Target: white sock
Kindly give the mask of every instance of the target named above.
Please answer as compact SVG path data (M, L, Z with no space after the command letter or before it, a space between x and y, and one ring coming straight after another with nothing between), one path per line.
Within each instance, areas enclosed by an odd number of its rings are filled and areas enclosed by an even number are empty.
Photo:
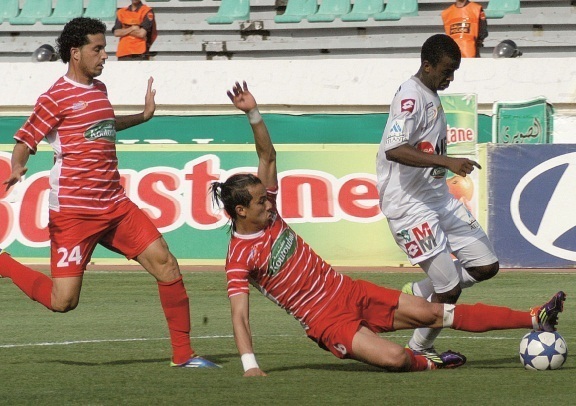
M459 261L454 261L454 266L455 264L459 277L460 281L460 285L462 289L470 287L477 283L477 280L476 280L468 273L466 269L462 267Z
M436 339L442 330L441 328L434 328L436 329L428 328L419 328L414 331L413 335L408 344L411 349L417 351L421 351L433 347L435 339Z

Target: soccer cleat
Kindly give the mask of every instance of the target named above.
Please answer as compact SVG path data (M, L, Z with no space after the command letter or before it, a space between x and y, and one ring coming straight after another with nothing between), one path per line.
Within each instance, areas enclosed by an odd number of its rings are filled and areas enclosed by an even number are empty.
M432 359L428 358L431 363L434 366L430 369L450 369L460 367L466 363L466 357L460 353L449 350L439 355L440 361L441 362L437 362Z
M221 368L221 366L199 356L194 356L184 363L181 364L177 364L173 362L169 363L171 367L190 368Z
M439 364L443 362L441 358L441 354L438 353L434 347L431 347L426 349L420 350L416 350L412 349L413 353L417 355L421 355L425 357L430 361L435 364ZM406 347L411 349L407 344Z
M402 287L401 292L406 294L413 295L414 295L413 287L414 283L412 282L408 282Z
M538 324L538 330L550 332L556 331L556 327L558 320L559 313L563 312L563 307L566 295L563 291L559 291L546 303L540 307L535 307L531 309L531 315L536 316Z

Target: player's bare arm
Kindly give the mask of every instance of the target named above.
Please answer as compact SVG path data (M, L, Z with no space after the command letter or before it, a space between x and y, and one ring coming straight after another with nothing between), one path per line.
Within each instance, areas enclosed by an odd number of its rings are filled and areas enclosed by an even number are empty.
M27 145L21 142L17 142L13 150L11 161L12 170L11 175L2 183L6 185L6 191L15 184L21 180L22 176L24 176L28 169L27 170L26 164L28 160L30 155L30 151Z
M245 357L252 358L254 353L252 341L252 335L249 320L249 294L239 294L234 296L230 297L231 313L234 335L235 342L241 357ZM263 372L254 361L255 367L251 368L245 370L244 376L266 376L266 373ZM243 363L245 362L243 358Z
M247 114L250 123L252 128L255 142L256 151L259 159L258 176L266 188L276 187L277 183L276 151L273 145L267 128L258 110L258 106L254 97L249 90L245 81L242 86L237 81L232 90L227 92L228 96L233 103L235 107Z
M444 155L430 154L421 151L409 144L403 144L395 148L386 152L386 158L391 161L397 162L404 165L416 167L445 167L454 173L465 177L473 171L475 166L481 170L481 166L475 161L465 158L457 158L449 157Z
M144 109L142 113L132 115L116 117L116 130L119 131L123 130L150 120L153 116L156 108L155 99L156 90L152 89L153 81L154 80L151 76L148 80L147 89L145 97L145 102Z

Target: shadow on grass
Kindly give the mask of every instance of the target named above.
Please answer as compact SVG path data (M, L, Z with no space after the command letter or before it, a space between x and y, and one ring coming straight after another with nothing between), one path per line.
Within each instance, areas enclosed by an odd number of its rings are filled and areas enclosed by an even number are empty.
M88 367L97 366L115 366L137 364L171 363L169 358L156 358L154 359L144 359L118 360L103 362L89 362L83 361L61 360L57 360L45 361L48 363L54 363L73 366L84 366ZM201 356L220 365L225 364L230 362L229 359L236 359L240 357L236 354L227 354L215 356L202 354Z

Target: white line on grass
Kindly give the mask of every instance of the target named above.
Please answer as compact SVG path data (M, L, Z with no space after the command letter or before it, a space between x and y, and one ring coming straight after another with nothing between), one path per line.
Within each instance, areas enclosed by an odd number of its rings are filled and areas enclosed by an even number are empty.
M46 346L60 346L82 344L93 344L117 342L157 341L158 340L168 340L168 338L128 338L124 339L112 339L90 340L80 340L56 342L25 343L21 344L6 344L0 345L0 348L35 347ZM517 337L478 336L459 337L453 336L442 336L441 339L459 339L488 340L517 340ZM234 338L232 334L227 335L192 336L192 340L207 339ZM254 338L273 337L294 337L294 335L288 334L277 334L275 335L258 335ZM410 338L412 335L385 335L383 338L389 337L400 338Z

